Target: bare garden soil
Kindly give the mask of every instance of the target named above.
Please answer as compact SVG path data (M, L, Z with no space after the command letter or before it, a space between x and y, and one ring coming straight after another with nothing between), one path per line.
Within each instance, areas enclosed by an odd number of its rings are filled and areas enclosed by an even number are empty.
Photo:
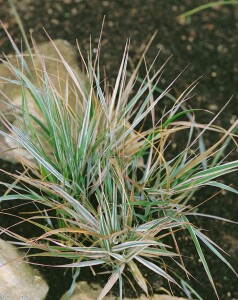
M91 35L92 45L96 47L103 18L106 14L106 19L103 31L101 61L101 65L106 67L108 78L112 83L116 76L126 39L130 38L130 52L133 63L137 61L141 54L143 47L156 30L157 36L147 56L148 65L152 61L157 52L161 49L161 54L155 66L159 67L164 60L173 54L164 74L161 84L161 89L179 74L185 67L189 66L176 82L172 91L173 95L178 96L188 85L201 76L200 82L190 103L192 107L207 109L215 113L219 111L233 94L231 102L215 123L228 128L238 114L238 6L223 6L203 11L191 18L190 23L180 24L176 18L180 13L210 1L174 0L107 0L54 0L22 0L17 2L18 9L26 30L32 32L37 42L46 41L47 37L42 28L43 27L53 39L62 38L74 45L77 38L84 54L88 50ZM207 219L194 220L198 226L208 230L207 234L225 250L231 256L227 258L238 272L238 225ZM181 234L180 246L185 258L188 269L197 280L190 280L191 286L196 289L203 299L208 300L216 299L202 266L197 257L192 243ZM230 299L238 300L238 281L236 276L223 264L204 248L206 255L220 298L224 300ZM221 193L199 208L199 212L207 213L238 221L238 195L227 193ZM57 300L70 285L71 279L71 271L52 268L39 267L50 287L50 291L47 299ZM11 14L7 0L0 0L0 18L18 44L20 40L20 34L14 18ZM82 270L78 279L105 284L107 276L94 277L90 270ZM160 292L161 285L168 288L168 284L145 270L148 279L155 291ZM13 52L9 42L4 32L0 29L0 45L1 53L9 54ZM204 189L195 196L194 203L199 204L206 200L218 191L212 189ZM13 172L20 170L20 166L0 161L0 168ZM225 177L225 182L238 188L238 176L233 174ZM1 214L0 225L4 227L10 225L14 220ZM199 122L210 122L211 114L202 112L200 116ZM19 229L28 236L35 235L28 225ZM32 209L26 206L15 208L10 212L17 213ZM127 296L135 296L130 286L126 284L125 289ZM233 151L230 159L237 159L237 151ZM0 181L6 181L6 176L0 172ZM7 208L8 204L0 204L1 211ZM182 291L176 290L176 295L182 295ZM214 137L208 136L208 143ZM40 262L48 264L46 260ZM3 188L0 193L4 192Z

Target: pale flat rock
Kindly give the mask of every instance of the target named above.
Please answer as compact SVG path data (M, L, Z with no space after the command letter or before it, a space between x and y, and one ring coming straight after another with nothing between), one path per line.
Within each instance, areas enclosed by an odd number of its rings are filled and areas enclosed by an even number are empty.
M49 288L46 282L40 275L38 271L25 262L23 262L21 256L13 245L1 239L0 240L0 299L9 300L18 300L22 299L27 300L43 300L46 296Z
M71 300L96 300L100 293L102 289L99 285L93 284L90 285L85 282L82 281L76 285L73 295L68 299ZM158 295L154 294L152 298L147 298L147 297L143 295L138 298L134 299L130 298L124 298L124 300L149 300L147 299L156 300L187 300L183 298L166 295ZM119 298L117 297L108 295L103 298L105 300L118 300ZM64 300L63 296L60 300Z

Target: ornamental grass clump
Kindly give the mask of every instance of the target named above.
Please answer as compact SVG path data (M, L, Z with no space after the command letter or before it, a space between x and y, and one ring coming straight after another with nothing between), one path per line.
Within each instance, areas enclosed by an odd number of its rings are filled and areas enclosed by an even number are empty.
M0 197L0 201L29 201L35 204L36 210L31 217L18 216L15 225L10 228L1 228L1 232L6 234L22 249L36 249L33 254L27 252L26 257L35 256L52 257L52 267L73 268L77 276L79 268L100 265L102 271L110 271L110 277L97 299L102 299L111 289L115 283L119 281L119 295L122 300L123 275L126 269L130 271L131 275L146 294L150 295L149 283L144 276L142 266L165 278L168 282L183 288L188 297L192 299L192 294L186 285L181 286L175 270L170 269L170 263L177 263L177 268L182 270L189 278L189 268L184 264L182 243L177 240L177 235L181 233L190 237L212 286L217 295L216 288L201 246L203 243L231 269L235 271L223 255L220 248L190 221L193 216L217 218L215 216L198 213L195 209L199 202L190 200L196 191L207 186L212 186L238 193L233 187L223 184L217 180L221 176L237 170L238 161L224 162L223 157L227 144L231 142L237 147L235 131L237 127L237 121L227 130L214 125L214 117L209 124L200 124L196 119L196 110L186 108L186 104L190 99L190 93L197 84L193 84L176 99L169 94L174 81L162 91L159 88L160 77L164 70L165 64L157 71L153 71L157 60L149 67L145 64L145 79L138 78L139 67L143 64L149 45L145 50L137 66L129 75L127 71L129 45L127 42L114 87L110 89L106 79L101 76L99 62L100 42L95 58L90 52L86 60L79 51L84 71L79 74L68 64L53 41L52 46L58 54L57 64L62 64L67 72L67 80L62 80L59 74L49 74L45 62L47 58L41 55L34 40L32 49L27 42L30 60L25 58L13 43L18 59L18 66L5 59L2 63L9 68L16 79L0 78L8 84L21 86L22 98L22 109L12 107L16 119L12 124L2 115L2 121L8 131L1 131L1 135L11 140L19 150L18 155L19 162L23 164L25 171L21 174L10 174L15 180L13 184L5 184L8 188L8 192ZM20 226L24 221L40 229L42 234L28 238L15 232L15 227ZM177 135L187 141L185 147L178 151L172 150L171 144ZM217 134L217 141L207 148L203 138L205 132ZM174 100L170 108L163 108L163 99L169 97ZM63 265L54 264L53 259L61 257L69 261ZM42 67L34 69L34 74L30 71L37 60ZM152 127L148 129L143 126L148 119ZM58 77L59 86L54 84L52 76ZM34 102L34 109L28 105Z

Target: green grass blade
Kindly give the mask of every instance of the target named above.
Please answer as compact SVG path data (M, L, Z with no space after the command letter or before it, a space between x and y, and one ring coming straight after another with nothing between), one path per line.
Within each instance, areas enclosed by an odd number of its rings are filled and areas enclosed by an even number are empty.
M215 285L211 274L207 263L201 247L196 235L196 233L193 226L192 227L188 220L184 215L183 217L182 217L184 221L192 239L198 254L200 258L207 275L212 286L218 299L219 299Z

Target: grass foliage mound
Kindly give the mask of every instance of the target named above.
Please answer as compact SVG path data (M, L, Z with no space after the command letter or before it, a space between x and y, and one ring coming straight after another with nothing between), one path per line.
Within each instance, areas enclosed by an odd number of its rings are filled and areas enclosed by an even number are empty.
M63 65L67 73L67 79L63 80L60 74L48 74L45 58L39 52L35 41L31 47L25 39L30 59L27 63L22 53L13 42L17 57L18 67L6 59L2 63L11 70L15 79L1 78L8 84L21 86L22 95L22 108L13 108L17 122L11 123L2 115L2 121L8 130L0 133L14 142L20 150L18 158L26 170L21 174L13 175L15 182L8 186L8 192L0 197L0 201L29 201L35 204L35 214L27 219L19 215L14 227L1 229L23 249L39 249L33 256L43 256L54 257L62 257L68 260L68 264L51 266L75 269L75 279L81 267L93 267L100 264L102 270L110 271L109 279L98 298L102 300L115 283L119 281L119 293L122 300L123 272L128 269L131 275L146 294L150 294L149 284L141 271L142 265L173 284L180 286L181 281L175 270L170 268L171 261L189 277L189 273L183 259L183 245L177 238L181 231L192 239L198 255L214 290L216 290L209 267L202 250L201 244L205 244L218 258L235 272L223 255L219 247L191 222L194 216L216 218L215 216L198 213L197 207L201 202L190 200L196 191L207 186L212 186L238 193L234 188L219 182L218 178L238 169L238 161L227 162L224 158L226 147L231 141L237 148L235 130L237 126L237 121L227 130L214 125L215 117L207 124L200 124L196 118L196 109L186 108L196 83L193 84L177 98L173 98L170 93L174 81L161 92L160 81L165 65L155 72L156 58L151 66L147 66L145 58L149 45L145 50L138 64L131 73L128 73L128 43L126 46L114 86L109 86L106 77L102 75L99 63L100 42L95 56L89 51L88 57L84 58L79 50L83 68L80 75L68 64L52 40L52 46L58 54L58 60L54 63ZM27 238L14 232L15 226L20 226L24 221L42 230L42 235ZM217 137L214 144L207 146L203 136L208 132ZM181 284L190 299L194 293L187 284ZM41 68L34 68L34 75L27 64L33 64L37 61L41 63ZM180 141L179 151L172 147L177 136ZM143 79L139 77L139 70L142 64L145 75ZM163 99L171 99L171 105L164 106ZM29 101L34 103L36 115L29 106ZM58 77L59 86L54 84L52 76Z

